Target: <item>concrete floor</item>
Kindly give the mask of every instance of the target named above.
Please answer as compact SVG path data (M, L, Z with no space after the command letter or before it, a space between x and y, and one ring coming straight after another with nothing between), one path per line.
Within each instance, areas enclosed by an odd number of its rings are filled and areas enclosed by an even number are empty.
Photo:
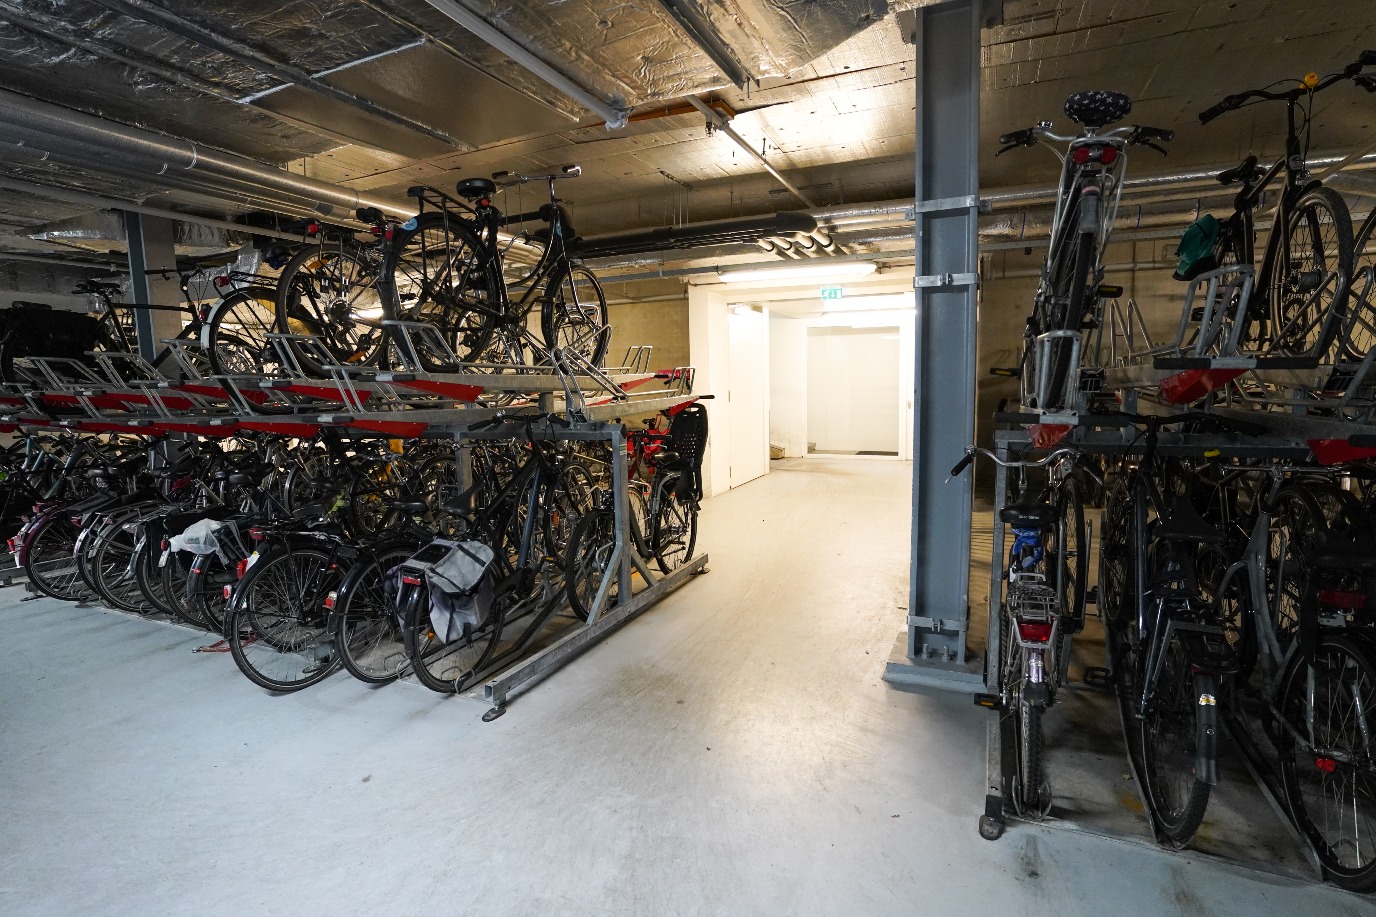
M1376 914L1366 899L1149 847L1045 826L1014 825L1000 842L983 842L974 830L982 805L984 716L964 697L897 692L879 680L883 662L903 621L907 577L909 464L816 458L773 465L773 474L707 504L700 544L712 554L711 572L513 702L506 717L484 725L481 704L402 684L373 691L342 674L300 694L276 697L252 687L227 657L191 654L206 639L182 629L46 600L20 603L17 589L0 598L0 914L213 914L752 915L1326 915Z

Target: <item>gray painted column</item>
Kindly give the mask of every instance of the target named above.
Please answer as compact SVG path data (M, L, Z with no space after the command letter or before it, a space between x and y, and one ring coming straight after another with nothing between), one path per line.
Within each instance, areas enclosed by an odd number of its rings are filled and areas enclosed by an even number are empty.
M175 223L169 219L125 211L123 215L125 222L131 283L131 302L175 307L182 304L182 295L179 283L174 245ZM134 313L139 352L145 359L152 361L160 349L159 340L175 337L183 326L184 316L177 313L136 309Z
M978 128L982 7L980 0L953 0L900 14L899 23L916 53L915 137L916 141L915 246L916 332L914 390L913 518L908 629L902 652L897 647L885 675L891 682L932 684L976 692L982 686L982 662L967 659L965 637L969 619L969 580L971 488L970 475L947 483L949 472L973 437L977 252Z

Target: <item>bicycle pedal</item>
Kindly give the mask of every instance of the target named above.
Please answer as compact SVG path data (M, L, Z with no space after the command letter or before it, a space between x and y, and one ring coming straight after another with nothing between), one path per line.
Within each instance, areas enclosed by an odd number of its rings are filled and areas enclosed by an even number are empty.
M981 693L976 693L973 698L974 704L983 708L996 711L1001 711L1003 707L1001 696L995 694Z
M1124 287L1120 285L1106 284L1100 284L1097 289L1096 293L1099 298L1117 298L1122 296L1124 292Z
M1086 604L1098 605L1098 598L1099 588L1097 584L1087 591L1085 599Z
M1083 677L1083 683L1090 687L1101 690L1112 690L1112 677L1109 669L1102 667L1086 667Z

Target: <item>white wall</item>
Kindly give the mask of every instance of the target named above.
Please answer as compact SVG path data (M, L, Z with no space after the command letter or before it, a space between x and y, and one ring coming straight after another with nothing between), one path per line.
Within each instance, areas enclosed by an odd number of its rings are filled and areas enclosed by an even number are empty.
M771 445L783 447L785 457L798 457L806 455L808 418L807 391L807 322L803 319L771 313L769 322L770 386L769 440Z
M807 440L820 452L861 452L898 455L900 451L899 329L896 324L891 327L815 327L808 330Z

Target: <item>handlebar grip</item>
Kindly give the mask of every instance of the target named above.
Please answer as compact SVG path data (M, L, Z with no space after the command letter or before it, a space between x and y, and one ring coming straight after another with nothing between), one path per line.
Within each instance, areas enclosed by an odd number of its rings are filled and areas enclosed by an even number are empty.
M1146 126L1142 126L1137 129L1139 137L1147 139L1155 139L1168 142L1174 139L1174 130Z
M710 400L715 399L715 395L712 394L696 395L695 397L699 400Z
M1229 110L1231 106L1227 105L1228 99L1211 107L1198 115L1199 120L1201 124L1206 124L1222 114Z
M1376 66L1376 50L1372 50L1368 49L1363 51L1358 60L1359 64L1364 67L1369 66Z
M967 453L951 470L950 477L956 477L963 473L975 460L975 453Z

